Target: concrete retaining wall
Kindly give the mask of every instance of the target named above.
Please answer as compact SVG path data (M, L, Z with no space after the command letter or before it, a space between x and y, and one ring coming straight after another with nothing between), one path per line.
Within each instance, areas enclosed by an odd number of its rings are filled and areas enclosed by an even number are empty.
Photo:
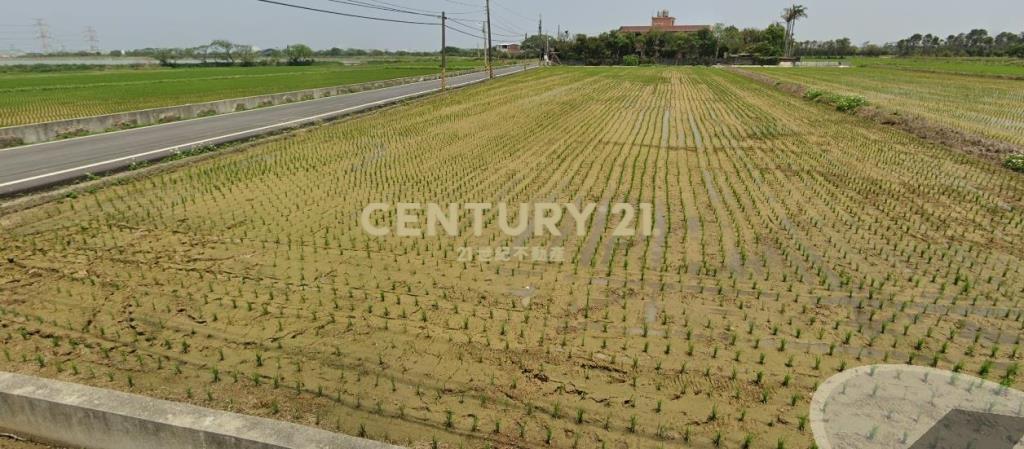
M215 449L399 449L398 447L294 424L224 412L75 384L7 373L0 373L0 430L37 442L85 449L190 449L194 448Z
M370 90L428 80L438 79L440 74L428 75L297 91L207 102L119 113L59 121L0 128L0 148L5 147L49 141L54 139L174 121L196 118L288 103ZM450 72L449 76L456 76L474 71Z

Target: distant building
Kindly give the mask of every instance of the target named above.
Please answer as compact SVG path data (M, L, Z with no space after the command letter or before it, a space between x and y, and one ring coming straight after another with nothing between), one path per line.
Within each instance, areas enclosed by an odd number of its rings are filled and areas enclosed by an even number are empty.
M669 15L669 10L662 10L653 18L650 26L623 26L619 28L619 33L628 33L638 35L649 33L653 30L668 33L693 33L707 29L712 29L710 25L676 25L676 18Z
M521 45L517 43L505 43L497 45L497 49L506 53L512 56L517 56L522 53Z

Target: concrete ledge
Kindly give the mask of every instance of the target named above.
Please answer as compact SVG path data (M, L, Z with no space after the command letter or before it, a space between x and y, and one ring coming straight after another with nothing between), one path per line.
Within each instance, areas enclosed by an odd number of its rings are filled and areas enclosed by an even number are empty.
M57 381L0 372L0 430L37 442L90 449L181 449L185 448L230 449L399 449L394 446L289 423L219 411L114 391Z
M63 137L73 137L82 135L216 115L340 95L429 80L440 79L440 74L427 75L296 91L158 108L49 122L0 128L0 147L39 143ZM449 72L451 77L474 72L479 70Z

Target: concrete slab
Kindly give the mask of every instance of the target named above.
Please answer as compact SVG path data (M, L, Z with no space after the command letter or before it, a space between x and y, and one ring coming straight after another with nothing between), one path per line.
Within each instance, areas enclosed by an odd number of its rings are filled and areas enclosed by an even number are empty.
M193 449L400 449L395 446L294 424L214 410L115 391L58 381L8 373L0 373L0 431L43 443L91 449Z

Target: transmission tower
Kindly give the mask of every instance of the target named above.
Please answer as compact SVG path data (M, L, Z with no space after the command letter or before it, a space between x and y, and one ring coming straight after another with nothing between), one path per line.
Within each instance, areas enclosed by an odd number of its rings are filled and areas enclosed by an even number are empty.
M41 49L44 54L50 52L50 42L51 36L49 32L49 27L44 19L35 19L34 23L37 33L36 38L39 40Z
M99 43L97 33L93 26L87 26L84 32L84 36L86 41L89 45L90 52L95 53L99 53Z

